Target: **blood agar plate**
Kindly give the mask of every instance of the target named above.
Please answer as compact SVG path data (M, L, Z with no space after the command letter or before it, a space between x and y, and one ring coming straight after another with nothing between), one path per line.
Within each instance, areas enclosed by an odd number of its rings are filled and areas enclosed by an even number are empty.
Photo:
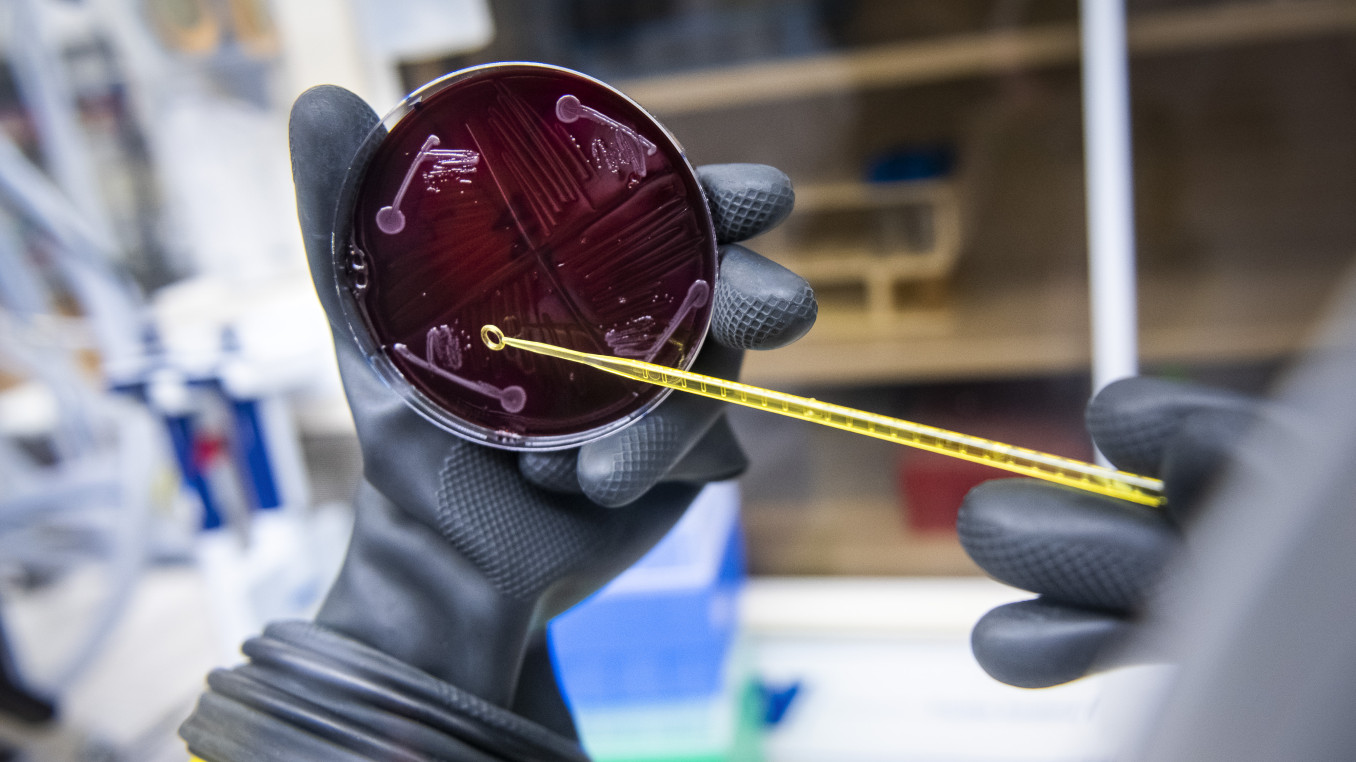
M357 340L379 375L425 417L467 438L511 450L552 450L578 445L626 426L659 402L669 390L528 353L491 352L478 337L482 326L493 322L511 336L680 368L690 367L709 327L717 263L713 229L702 191L678 144L656 120L619 92L578 72L539 64L497 64L460 71L431 83L408 97L364 144L344 189L334 244L339 293Z

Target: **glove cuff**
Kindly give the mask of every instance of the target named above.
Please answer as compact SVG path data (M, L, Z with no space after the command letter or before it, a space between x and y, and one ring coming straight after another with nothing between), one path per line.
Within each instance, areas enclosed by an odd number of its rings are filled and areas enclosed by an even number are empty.
M208 678L209 689L179 731L193 754L213 762L315 759L338 760L526 760L536 762L586 762L588 758L576 742L358 642L310 622L275 623L242 646L249 662L233 668L215 670Z

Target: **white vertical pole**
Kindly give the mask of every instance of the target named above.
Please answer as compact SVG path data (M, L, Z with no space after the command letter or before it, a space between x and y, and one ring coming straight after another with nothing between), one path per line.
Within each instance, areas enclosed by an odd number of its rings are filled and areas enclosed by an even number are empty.
M1137 325L1133 196L1125 18L1123 0L1081 0L1080 5L1090 288L1094 392L1115 379L1137 374Z

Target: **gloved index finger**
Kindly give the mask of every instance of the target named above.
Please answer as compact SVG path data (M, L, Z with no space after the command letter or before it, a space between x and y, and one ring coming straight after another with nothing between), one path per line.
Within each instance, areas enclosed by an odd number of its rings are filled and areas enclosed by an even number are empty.
M957 522L958 536L968 555L990 575L1003 582L1068 604L1120 612L1132 610L1151 590L1167 560L1179 543L1179 532L1159 510L1030 479L1000 479L986 482L971 490L963 502Z
M723 244L742 241L772 229L789 215L794 205L794 193L789 177L779 170L765 164L733 164L707 165L696 168L697 177L708 200L718 242Z
M786 268L739 245L732 244L721 247L720 278L717 282L710 334L725 347L762 350L778 348L796 341L808 332L816 321L818 308L813 289L803 278Z
M289 125L289 141L299 220L310 271L320 301L332 323L338 325L342 320L337 298L332 251L336 214L343 186L361 146L379 122L378 116L368 104L352 92L336 86L326 85L312 88L303 93L293 105Z
M1120 380L1106 386L1090 401L1085 416L1088 429L1098 447L1106 457L1120 469L1155 477L1163 477L1164 458L1186 424L1192 417L1203 413L1254 414L1258 403L1244 395L1198 385L1148 377L1134 377Z

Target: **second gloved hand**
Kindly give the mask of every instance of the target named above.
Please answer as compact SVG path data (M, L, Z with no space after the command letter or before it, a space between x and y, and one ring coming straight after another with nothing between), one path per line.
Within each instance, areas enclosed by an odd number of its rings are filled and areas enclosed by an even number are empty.
M987 613L973 629L972 648L978 663L993 677L1011 685L1032 688L1061 684L1118 664L1120 649L1134 633L1139 607L1162 581L1162 573L1183 543L1183 533L1216 477L1228 467L1232 451L1260 414L1259 403L1234 393L1150 378L1130 378L1108 385L1089 404L1086 423L1096 445L1117 468L1163 479L1167 505L1151 508L1029 479L999 479L976 487L964 500L958 522L958 535L968 555L995 579L1039 595L1034 599L1005 605Z

